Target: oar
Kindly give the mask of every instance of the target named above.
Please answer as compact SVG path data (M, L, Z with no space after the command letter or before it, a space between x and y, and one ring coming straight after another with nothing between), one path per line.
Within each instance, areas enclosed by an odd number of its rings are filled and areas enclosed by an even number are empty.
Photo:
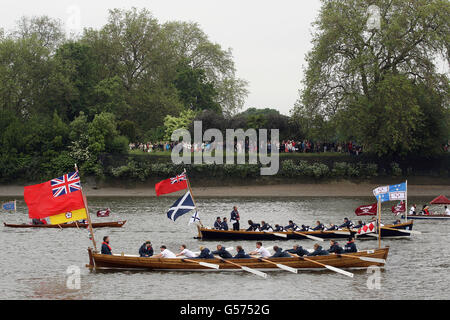
M293 233L301 235L310 239L318 241L322 241L323 243L324 239L313 236L306 234L296 231L292 231Z
M226 260L222 258L220 259L226 263L228 263L240 268L242 268L241 269L259 276L265 278L267 278L267 274L257 270L252 269L248 267L239 265L239 264Z
M403 232L401 233L417 234L423 234L419 231L408 230L400 229L399 229L387 227L382 227L382 229L386 229L394 231Z
M386 260L384 259L373 258L369 257L355 256L344 254L337 254L346 257L353 258L355 258L359 259L363 261L379 263L385 264L386 262Z
M262 232L269 233L270 233L278 237L285 238L287 238L287 234L277 233L266 230L265 230Z
M349 231L339 230L333 231L335 230L331 230L327 232L331 232L336 234L340 234L351 235L351 232Z
M196 263L202 266L203 266L214 269L219 269L220 266L216 264L214 264L202 262L197 261L188 259L182 259L182 261L188 261L186 262Z
M298 273L298 270L294 268L281 264L276 263L268 260L266 259L260 258L260 260L277 266L278 268L294 273Z
M319 262L312 260L308 258L302 257L299 258L322 266L326 268L335 272L340 273L349 277L353 278L354 276L354 274L343 270L336 267L331 266L323 264Z

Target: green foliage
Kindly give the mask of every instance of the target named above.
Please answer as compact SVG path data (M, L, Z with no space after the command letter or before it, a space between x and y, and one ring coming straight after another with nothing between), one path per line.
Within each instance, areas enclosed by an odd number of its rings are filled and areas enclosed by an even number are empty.
M185 129L187 130L189 126L195 118L196 114L193 110L187 110L182 112L181 112L178 117L174 117L169 115L166 116L164 122L165 132L165 136L163 137L167 140L171 140L171 136L174 131L180 129Z

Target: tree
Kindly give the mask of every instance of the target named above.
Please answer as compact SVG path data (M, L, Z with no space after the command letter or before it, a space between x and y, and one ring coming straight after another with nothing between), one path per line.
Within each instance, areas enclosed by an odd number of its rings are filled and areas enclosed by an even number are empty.
M212 83L217 93L215 101L220 105L224 114L230 116L237 113L243 106L246 98L249 93L247 89L248 83L244 80L236 77L236 72L231 49L223 50L219 44L211 42L206 34L202 31L197 23L183 22L168 22L162 26L162 32L170 47L174 52L178 62L183 61L190 61L192 69L199 70L204 70L207 81Z
M304 89L300 91L300 98L292 114L297 118L312 119L318 115L322 116L327 121L339 121L337 128L345 129L359 127L352 135L363 142L367 150L381 154L392 153L407 154L439 145L445 133L441 131L434 131L432 145L420 138L420 133L425 124L424 120L429 112L439 115L441 119L445 119L448 97L448 77L436 71L435 61L437 56L449 57L449 24L450 4L444 0L384 0L372 1L379 9L381 23L379 28L368 29L366 23L369 17L367 1L359 0L323 0L322 9L314 25L316 29L313 40L314 47L307 55L307 67L305 71ZM417 90L422 87L427 88L426 93L440 97L432 105L424 106L425 100L417 98ZM383 136L393 137L388 139Z
M195 111L212 110L219 113L222 111L220 106L216 101L218 94L214 87L213 83L207 80L203 69L196 69L192 67L188 61L182 61L177 68L177 73L174 84L178 91L179 97L185 108L190 109Z

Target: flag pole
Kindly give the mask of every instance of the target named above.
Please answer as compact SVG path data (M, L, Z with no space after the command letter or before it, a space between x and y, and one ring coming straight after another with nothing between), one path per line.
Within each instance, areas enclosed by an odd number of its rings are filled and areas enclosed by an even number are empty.
M186 176L186 177L188 188L190 192L195 208L196 212L198 211L195 200L194 195L193 195L189 179L185 168L184 169L184 173ZM203 225L200 219L199 218L199 222L202 227L203 227Z
M82 187L81 186L81 191L84 205L86 210L86 214L88 222L88 226L92 242L93 242L94 250L94 252L98 252L97 249L96 242L94 236L91 219L87 203L87 199L84 194L83 191ZM75 165L76 172L78 172L78 168L76 164ZM80 187L81 185L81 177L80 179Z
M409 221L408 220L408 194L407 190L408 188L407 179L406 181L406 192L405 199L406 197L405 202L405 222Z
M381 247L381 198L379 195L378 202L378 243L380 249Z

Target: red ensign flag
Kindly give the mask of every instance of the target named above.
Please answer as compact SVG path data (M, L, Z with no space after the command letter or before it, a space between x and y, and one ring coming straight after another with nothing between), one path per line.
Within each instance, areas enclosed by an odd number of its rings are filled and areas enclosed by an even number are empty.
M155 185L156 196L157 195L158 196L171 193L182 190L187 188L187 179L186 174L182 173L184 174L179 175L174 178L167 179L160 182Z
M83 200L78 172L70 173L58 178L37 185L27 186L24 189L24 199L28 207L30 218L42 219L50 216L84 208L84 204Z

